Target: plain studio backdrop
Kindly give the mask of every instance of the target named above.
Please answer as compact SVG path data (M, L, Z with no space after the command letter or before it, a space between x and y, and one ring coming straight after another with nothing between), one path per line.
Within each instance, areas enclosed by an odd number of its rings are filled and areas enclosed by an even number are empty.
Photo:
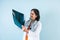
M41 40L60 40L60 0L0 0L0 40L22 40L23 36L23 31L15 25L12 17L12 9L14 9L18 11L23 13L25 16L25 20L27 21L28 20L30 15L28 14L30 14L30 10L33 8L35 8L39 9L41 17L42 26L42 30L40 35L42 36L40 36Z

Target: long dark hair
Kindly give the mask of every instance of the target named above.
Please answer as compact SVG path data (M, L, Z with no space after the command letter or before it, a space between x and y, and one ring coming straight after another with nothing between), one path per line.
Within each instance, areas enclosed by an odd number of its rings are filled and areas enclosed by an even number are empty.
M34 8L35 9L30 10L33 11L34 11L34 12L37 17L35 20L39 21L40 17L40 15L39 10Z

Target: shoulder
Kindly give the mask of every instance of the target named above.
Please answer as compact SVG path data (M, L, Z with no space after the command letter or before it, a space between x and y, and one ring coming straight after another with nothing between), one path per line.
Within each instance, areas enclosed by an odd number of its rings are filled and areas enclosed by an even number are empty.
M29 23L30 21L31 20L27 20L26 22L25 20L25 23Z
M38 25L42 25L41 21L38 21Z
M41 21L38 21L38 24L41 24Z
M27 20L27 22L26 20L24 24L28 26L30 21L31 20Z

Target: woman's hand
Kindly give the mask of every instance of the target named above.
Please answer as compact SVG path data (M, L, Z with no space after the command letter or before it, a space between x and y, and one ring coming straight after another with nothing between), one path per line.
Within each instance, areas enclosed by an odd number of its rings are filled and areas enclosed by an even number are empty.
M22 25L22 29L23 31L27 28L26 27Z
M22 28L24 32L28 33L29 31L29 29L28 31L26 27L22 25Z

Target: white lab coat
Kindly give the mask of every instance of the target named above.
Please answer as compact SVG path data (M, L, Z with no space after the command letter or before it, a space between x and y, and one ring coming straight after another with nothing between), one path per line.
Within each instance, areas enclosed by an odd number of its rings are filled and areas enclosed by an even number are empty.
M42 26L40 21L38 21L38 22L35 26L38 24L38 25L35 31L34 32L30 30L29 31L28 36L28 40L40 40L40 36L41 28ZM24 32L23 40L25 40L26 32Z

